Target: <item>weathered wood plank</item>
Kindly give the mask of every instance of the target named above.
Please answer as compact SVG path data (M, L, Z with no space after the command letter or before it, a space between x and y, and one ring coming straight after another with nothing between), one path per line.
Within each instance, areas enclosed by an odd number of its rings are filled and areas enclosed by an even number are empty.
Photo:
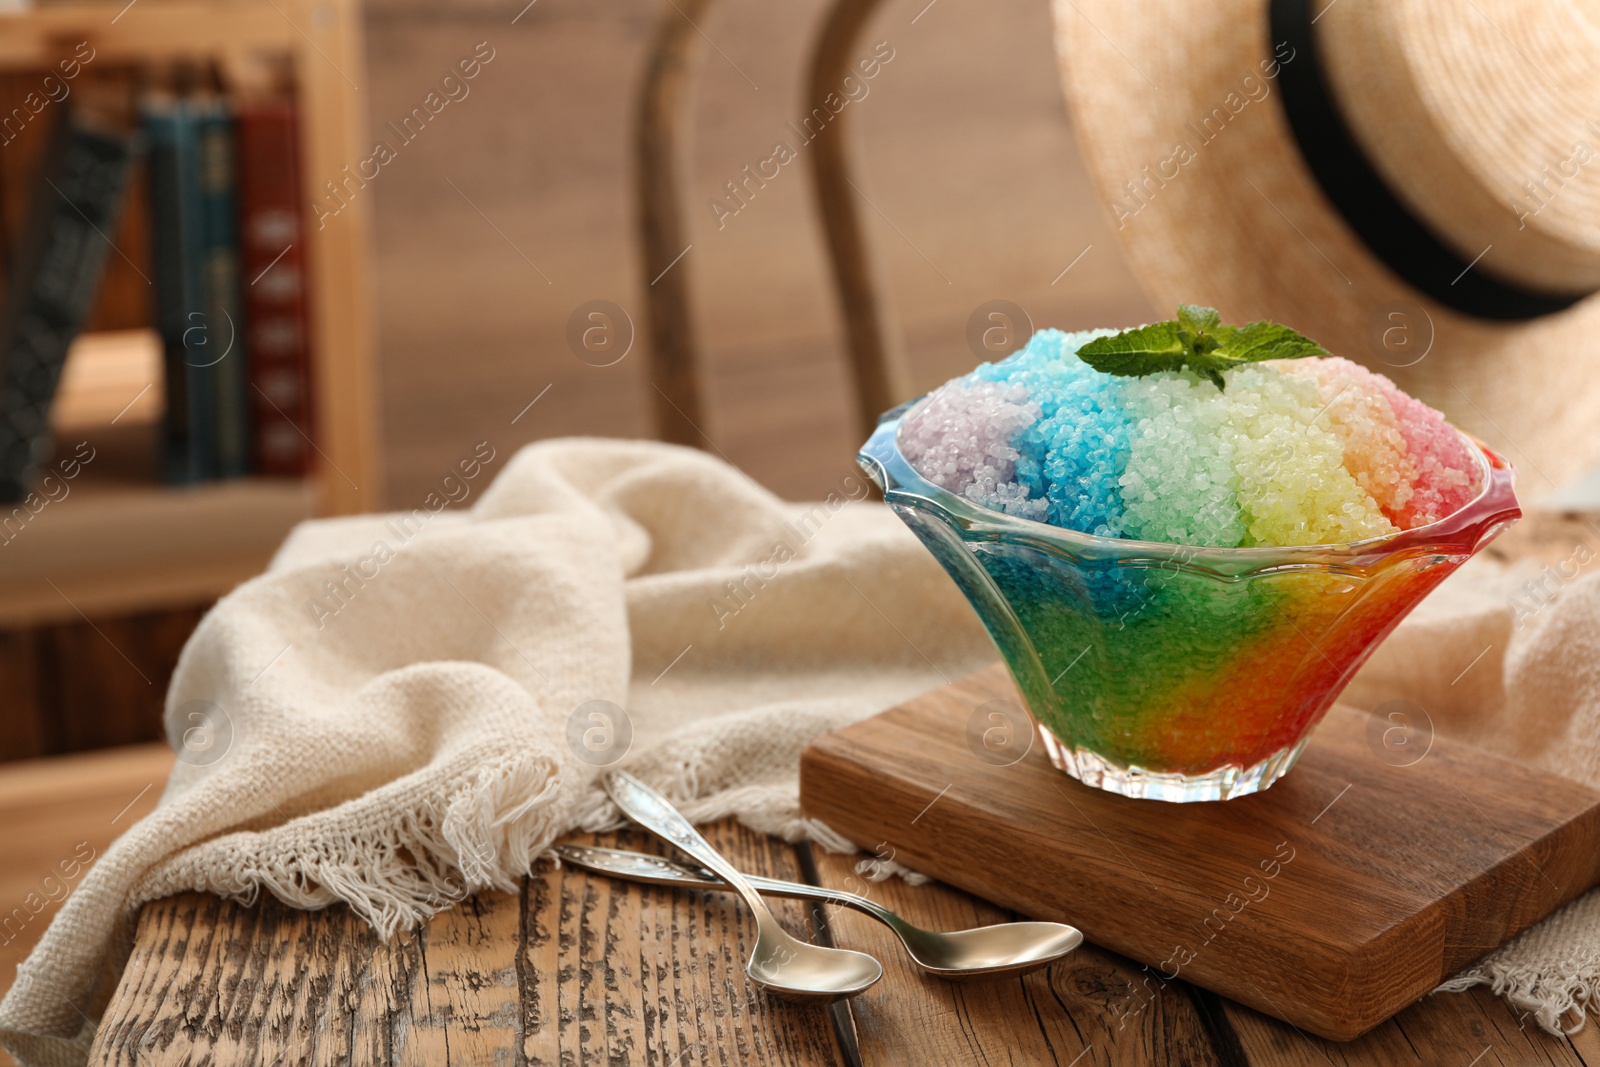
M990 982L953 983L920 974L887 928L855 912L831 907L827 918L836 940L877 956L885 966L885 979L851 1002L863 1063L1122 1065L1227 1063L1216 1054L1213 1039L1182 982L1162 987L1139 964L1087 944L1047 970L1019 978ZM940 882L914 887L897 878L871 883L854 872L857 858L816 853L820 883L869 896L917 925L930 929L955 930L1013 919L1014 915Z
M1592 1016L1583 1029L1568 1037L1569 1043L1585 1067L1600 1067L1600 1027L1593 1022Z
M422 1067L450 1063L493 1063L512 1054L519 1042L520 996L516 970L524 895L491 893L473 897L439 916L421 932L402 935L387 972L378 978L374 1008L390 1007L386 1038L387 1062L402 1067Z
M1458 994L1428 996L1356 1040L1344 1043L1331 1042L1295 1029L1285 1023L1233 1002L1219 1001L1251 1063L1304 1067L1332 1064L1338 1067L1403 1067L1409 1065L1471 1064L1475 1067L1579 1067L1600 1062L1593 1057L1594 1034L1586 1039L1591 1052L1587 1060L1571 1041L1544 1033L1531 1018L1519 1013L1483 987Z
M728 896L637 887L542 864L518 894L484 893L440 914L426 927L385 944L344 907L300 913L268 897L249 907L194 893L149 904L141 916L135 948L102 1026L92 1061L98 1064L298 1064L400 1067L463 1064L563 1065L838 1064L843 1057L827 1012L768 1000L742 974L754 929ZM710 828L707 836L745 869L791 879L800 874L793 848L727 823ZM630 848L648 847L642 834L623 832L575 839ZM774 908L800 935L808 932L803 908L787 901Z

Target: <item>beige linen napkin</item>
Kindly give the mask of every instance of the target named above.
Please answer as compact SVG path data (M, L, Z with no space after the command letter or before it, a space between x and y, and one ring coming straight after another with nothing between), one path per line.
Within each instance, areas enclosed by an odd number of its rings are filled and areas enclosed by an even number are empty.
M983 666L997 655L961 596L921 545L853 473L819 504L785 504L727 465L696 451L644 442L561 440L488 460L476 483L505 468L468 514L433 513L434 500L408 514L310 523L294 533L266 574L233 591L202 622L183 653L167 701L167 729L180 757L160 805L97 861L45 934L0 1007L0 1040L27 1065L83 1064L98 1016L130 949L131 922L143 902L190 888L250 901L262 888L299 907L346 903L384 933L417 923L479 888L511 888L557 834L614 818L595 780L612 758L661 786L698 822L734 814L757 831L843 843L798 815L797 756L809 739Z
M292 535L266 574L240 587L206 617L184 651L168 697L167 730L180 757L160 805L101 857L60 912L0 1006L0 1040L27 1065L83 1064L98 1016L130 949L131 922L143 902L191 888L250 901L264 888L298 907L346 903L384 933L420 922L479 888L510 888L554 837L575 827L599 828L614 816L595 779L614 760L659 784L698 822L733 815L758 831L846 844L797 812L797 758L807 740L991 662L995 652L951 580L856 474L816 505L787 505L704 453L644 442L561 440L531 446L509 461L480 450L476 478L506 467L469 512L437 512L438 498L409 513L307 523ZM1438 729L1600 785L1600 579L1577 573L1531 612L1517 595L1538 572L1477 560L1444 584L1393 636L1351 686L1345 699L1370 709L1400 698L1422 705ZM1488 981L1549 1029L1578 1019L1600 973L1600 892L1582 899L1459 977L1454 986ZM464 473L443 488L459 500Z

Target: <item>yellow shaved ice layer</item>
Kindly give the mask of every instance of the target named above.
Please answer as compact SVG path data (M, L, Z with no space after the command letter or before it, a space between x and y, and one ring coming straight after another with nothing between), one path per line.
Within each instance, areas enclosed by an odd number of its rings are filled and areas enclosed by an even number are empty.
M1318 423L1331 429L1344 444L1344 463L1362 489L1368 492L1391 521L1400 522L1413 495L1418 475L1416 463L1408 452L1398 420L1387 398L1350 374L1348 361L1328 359L1278 360L1267 365L1284 373L1316 382L1326 407Z
M1315 380L1288 375L1266 365L1238 368L1226 373L1227 418L1220 435L1231 445L1238 499L1248 534L1244 544L1288 546L1351 542L1398 532L1373 497L1345 466L1344 442L1334 431L1320 427L1324 404Z

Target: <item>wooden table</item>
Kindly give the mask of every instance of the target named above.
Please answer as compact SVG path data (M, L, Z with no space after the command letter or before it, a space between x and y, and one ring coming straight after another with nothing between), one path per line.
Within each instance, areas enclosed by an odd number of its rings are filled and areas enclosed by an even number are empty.
M1233 1067L1248 1064L1600 1065L1600 1035L1592 1026L1571 1040L1552 1038L1485 990L1426 998L1356 1042L1334 1045L1180 981L1153 990L1138 964L1088 945L1047 971L994 984L950 984L915 974L883 928L853 913L830 910L820 931L805 904L774 902L790 929L876 954L885 964L885 979L855 1001L829 1009L768 1000L742 974L754 927L725 895L635 886L541 863L516 895L484 894L438 916L429 926L386 945L343 907L304 914L268 898L248 907L193 893L155 902L144 909L132 958L102 1024L92 1063L270 1067L274 1064L443 1065L958 1064L1188 1064ZM860 889L853 859L791 845L725 823L709 828L708 837L748 871ZM1009 914L940 884L913 888L896 879L870 885L870 894L919 925L950 929L1004 920ZM573 840L652 849L640 832L574 836Z
M1600 1029L1592 1025L1570 1039L1554 1038L1486 990L1427 997L1354 1042L1333 1044L1179 980L1161 987L1140 965L1088 944L1043 973L993 984L951 984L920 977L882 927L854 913L829 909L820 924L808 905L774 900L775 909L795 932L874 953L885 965L885 978L860 998L829 1009L770 1001L742 973L754 926L725 895L629 885L541 862L516 895L481 894L386 945L344 907L305 914L268 898L248 907L193 893L155 902L143 909L131 959L109 1006L91 1059L94 1064L231 1067L458 1065L735 1065L796 1064L1321 1065L1483 1067L1534 1064L1600 1066ZM855 873L856 860L760 836L729 822L707 828L707 836L747 871L866 892L920 926L951 930L1015 917L991 905L941 885L910 886L896 879L870 884ZM1489 551L1500 558L1558 559L1600 536L1581 516L1546 516L1522 524ZM577 842L656 850L641 832L572 836Z

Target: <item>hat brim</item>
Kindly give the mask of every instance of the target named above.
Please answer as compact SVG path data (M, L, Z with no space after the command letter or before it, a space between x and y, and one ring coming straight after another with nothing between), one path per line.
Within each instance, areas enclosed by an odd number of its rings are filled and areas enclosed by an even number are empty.
M1164 309L1185 302L1217 307L1226 321L1272 320L1290 325L1335 353L1368 365L1506 454L1521 471L1520 495L1533 501L1564 486L1600 460L1600 298L1594 295L1562 312L1514 324L1475 319L1432 301L1389 271L1345 223L1304 164L1281 105L1276 71L1299 58L1270 41L1265 4L1257 0L1218 0L1204 4L1129 4L1111 0L1054 0L1057 48L1067 102L1087 163L1120 244L1151 300Z

